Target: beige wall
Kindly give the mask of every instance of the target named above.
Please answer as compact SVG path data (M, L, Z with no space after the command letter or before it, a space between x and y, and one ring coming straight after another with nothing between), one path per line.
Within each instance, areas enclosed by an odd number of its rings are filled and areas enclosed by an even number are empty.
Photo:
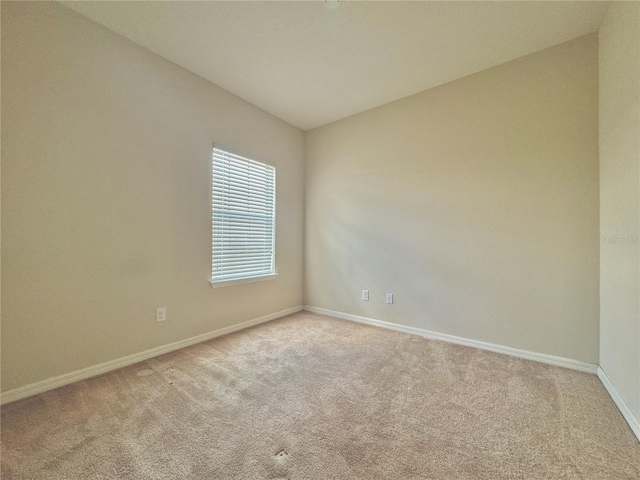
M597 364L598 356L598 52L596 35L591 35L528 56L311 131L305 135L306 220L305 227L305 304L508 346ZM384 293L395 293L395 305L384 304ZM361 289L370 289L371 301L360 301Z
M634 2L613 2L599 31L600 91L600 219L601 223L600 288L601 301L600 320L600 356L602 368L636 417L640 419L640 245L640 68L639 4Z
M303 165L303 133L213 85L59 5L47 3L2 3L2 387L3 391L295 306L302 303ZM278 165L277 267L280 274L276 280L217 289L210 288L210 159L213 140ZM155 323L155 308L167 306L168 322Z

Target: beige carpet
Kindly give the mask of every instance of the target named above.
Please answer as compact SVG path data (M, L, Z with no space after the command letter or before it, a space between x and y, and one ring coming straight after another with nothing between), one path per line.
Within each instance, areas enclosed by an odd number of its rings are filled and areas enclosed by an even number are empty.
M2 407L2 479L376 479L640 479L640 446L596 376L307 313L302 313L188 348L105 375Z

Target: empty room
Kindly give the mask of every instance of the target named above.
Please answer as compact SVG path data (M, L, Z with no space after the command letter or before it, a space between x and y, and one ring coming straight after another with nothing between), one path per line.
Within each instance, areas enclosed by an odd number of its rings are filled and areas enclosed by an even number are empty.
M640 1L391 1L309 0L296 1L1 1L1 22L1 439L0 476L6 480L207 479L640 479Z

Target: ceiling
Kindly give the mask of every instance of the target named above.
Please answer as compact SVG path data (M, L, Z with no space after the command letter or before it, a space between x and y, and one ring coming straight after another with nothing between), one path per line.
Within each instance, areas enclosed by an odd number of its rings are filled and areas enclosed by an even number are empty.
M274 2L217 1L207 2L173 1L169 2L87 1L61 3L165 58L189 70L302 130L310 129L462 77L597 30L607 7L606 2L479 1L419 2L344 1L333 11L321 1Z

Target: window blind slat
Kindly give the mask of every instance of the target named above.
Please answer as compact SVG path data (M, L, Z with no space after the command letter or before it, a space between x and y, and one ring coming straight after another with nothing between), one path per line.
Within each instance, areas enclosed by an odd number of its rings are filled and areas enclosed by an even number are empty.
M213 207L219 208L223 208L228 209L232 208L245 209L251 208L252 210L263 211L267 214L271 212L273 205L269 203L264 202L260 202L249 200L242 201L241 199L229 199L228 201L216 202Z
M242 176L232 175L228 173L218 172L218 176L214 180L214 185L227 186L231 185L232 186L244 182L245 184L251 182L250 188L256 190L270 187L274 184L272 180L261 176Z
M239 254L231 255L233 254L224 254L216 255L216 258L220 258L230 262L239 259L245 259L250 260L263 258L264 252L252 254L251 255Z
M249 274L253 276L255 275L271 273L270 268L270 263L266 263L264 264L254 264L243 266L231 266L215 270L215 274L224 275L244 273Z
M241 170L238 170L234 168L228 168L221 165L217 172L217 176L215 179L216 183L228 183L232 181L246 182L251 180L255 186L254 188L258 188L262 186L273 184L273 179L268 174L268 172L253 172L245 169Z
M226 175L242 177L252 176L257 178L261 178L267 181L271 181L270 169L256 169L248 164L234 164L223 161L217 161L218 171L219 177L222 177Z
M218 267L217 271L226 271L248 269L252 269L255 267L267 268L270 264L270 262L264 261L242 262L236 261L238 262L229 262L225 261L225 267Z
M263 245L270 245L270 237L262 235L263 236L251 236L253 237L236 235L228 237L228 240L220 241L214 241L216 245L221 246L230 245L235 242L236 243L242 243L253 244L254 246L258 244Z
M238 169L242 167L253 170L264 171L270 171L274 167L261 162L237 155L219 150L216 152L214 149L213 159L220 165Z
M270 222L271 216L266 216L259 213L253 213L233 212L221 207L217 206L213 209L214 216L216 213L221 217L219 221L221 222L225 219L229 221L245 221Z
M270 267L270 262L254 262L243 264L238 262L233 264L229 263L224 267L220 267L217 269L218 273L245 270L252 270L259 269L263 270Z
M262 204L272 205L272 201L268 199L265 199L265 191L256 192L252 192L245 190L230 191L224 189L220 190L214 189L213 192L216 196L214 200L215 204L223 204L229 201L238 201L243 202L247 201Z
M251 232L270 232L271 230L269 223L261 226L259 225L251 225ZM241 225L229 224L224 227L230 232L246 232L247 228Z
M223 197L229 195L238 195L245 196L249 195L261 198L266 201L270 198L264 194L273 189L273 184L266 184L257 186L253 183L250 185L244 185L239 181L234 181L227 184L224 182L216 182L213 186L213 190Z
M214 255L217 259L219 256L234 255L245 255L245 252L249 252L258 254L262 256L264 253L265 249L261 247L254 247L246 249L242 248L238 249L230 248L225 249L225 253L217 253Z

